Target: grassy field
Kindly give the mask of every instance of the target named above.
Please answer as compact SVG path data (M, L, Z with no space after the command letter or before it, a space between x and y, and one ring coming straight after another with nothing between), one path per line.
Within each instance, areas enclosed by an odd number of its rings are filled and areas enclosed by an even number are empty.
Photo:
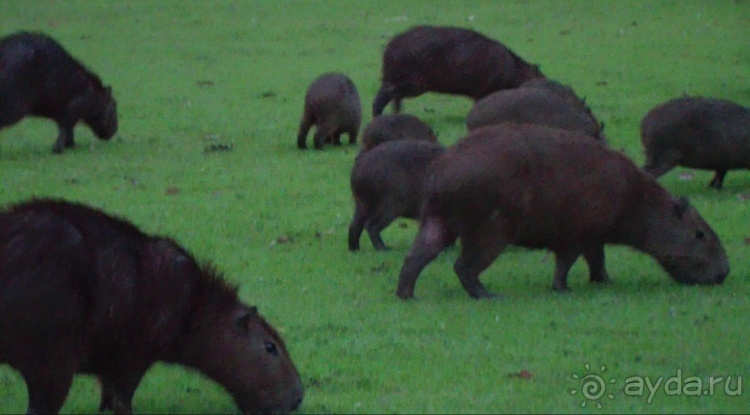
M739 387L737 375L750 382L750 353L747 317L750 312L750 172L730 172L720 193L707 188L712 172L675 169L660 180L674 195L686 195L720 235L733 267L725 284L717 287L687 287L676 284L651 258L622 247L607 247L608 267L615 283L606 287L590 287L582 260L571 270L570 295L551 292L553 261L543 251L508 250L482 277L488 288L505 296L497 301L472 301L451 270L458 251L450 249L427 268L418 282L415 301L401 302L394 296L399 268L417 229L416 221L399 220L382 234L393 251L377 254L365 237L362 251L353 255L346 250L346 233L353 209L348 176L357 150L354 146L298 151L295 138L306 87L318 74L333 70L347 73L360 89L366 125L379 82L381 49L391 36L419 23L463 26L478 30L503 42L531 62L540 63L544 74L573 86L605 124L610 145L623 149L639 166L644 160L637 130L642 116L653 106L684 93L720 97L750 106L750 3L746 1L338 1L204 1L200 0L78 1L1 0L0 37L22 29L48 32L113 87L120 111L120 130L112 142L101 142L83 125L76 130L79 147L60 156L51 154L56 128L49 120L28 119L0 132L0 205L44 195L85 202L130 219L146 231L174 237L200 258L213 260L240 288L241 297L258 308L282 332L305 382L307 394L300 412L325 413L541 413L673 413L746 412L750 405L750 385ZM136 413L232 413L238 411L225 391L200 375L180 367L157 365L147 375L133 399ZM462 137L470 99L431 94L405 101L405 110L430 123L446 146ZM18 372L0 367L0 413L23 412L28 400ZM99 389L94 378L79 375L62 411L87 414L97 409ZM679 397L667 394L663 382L679 373L682 386L698 377L707 393L710 378L724 377L712 393L692 397L688 386ZM612 382L598 401L585 398L581 379L590 373ZM663 378L658 390L637 395L633 377ZM231 146L231 151L205 152L216 143Z

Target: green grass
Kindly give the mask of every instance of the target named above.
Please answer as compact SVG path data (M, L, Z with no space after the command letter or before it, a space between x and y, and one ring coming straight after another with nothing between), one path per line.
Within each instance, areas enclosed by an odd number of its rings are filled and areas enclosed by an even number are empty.
M712 172L696 172L693 180L679 179L680 168L659 179L674 195L687 195L719 234L731 260L729 279L719 287L684 287L673 282L651 258L619 246L606 249L612 286L590 287L583 262L572 268L569 296L551 293L553 261L542 252L510 249L482 276L487 287L505 296L499 301L471 301L451 270L457 251L448 250L423 272L413 302L403 303L394 296L399 268L418 226L414 221L400 220L383 233L393 251L377 254L364 236L360 254L346 251L346 233L353 209L347 178L357 149L346 145L321 152L297 150L295 137L306 86L323 71L345 71L359 87L366 124L379 79L381 49L389 37L417 23L456 25L477 29L503 42L530 61L540 63L546 75L572 85L604 123L611 146L623 149L639 165L644 162L637 127L649 108L684 93L721 97L750 105L750 2L746 1L425 1L202 1L198 0L76 1L1 0L0 36L22 29L47 31L115 88L120 112L120 131L110 143L99 142L85 126L76 129L78 148L57 157L50 152L57 131L50 121L29 119L0 133L0 204L14 203L38 195L82 201L126 217L145 230L174 237L200 258L213 260L283 334L308 389L301 412L372 413L442 412L669 413L747 412L750 390L739 396L667 396L662 389L653 398L624 396L625 379L631 376L670 377L682 369L682 377L750 376L747 318L750 311L749 201L740 197L750 191L750 172L731 171L720 194L707 188ZM136 413L189 413L236 412L231 399L220 387L184 368L158 365L145 377L133 400ZM405 101L405 110L427 121L449 145L464 135L464 118L472 103L464 98L430 94ZM26 410L25 386L16 371L0 367L0 413L14 413ZM613 398L582 406L580 384L572 375L585 376L587 363L595 374L603 364ZM78 376L63 412L94 412L98 403L98 387L92 377ZM204 147L214 143L232 144L233 151L204 153ZM280 236L292 237L291 243L271 244ZM532 377L513 376L527 370Z

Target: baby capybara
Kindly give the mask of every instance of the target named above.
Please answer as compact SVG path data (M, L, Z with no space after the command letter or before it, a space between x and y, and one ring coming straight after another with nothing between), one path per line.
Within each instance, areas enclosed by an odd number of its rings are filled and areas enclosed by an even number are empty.
M453 268L466 291L474 298L491 296L478 277L509 245L550 250L555 254L554 289L567 290L568 270L582 254L589 265L590 281L596 282L608 281L604 255L604 244L619 244L632 247L653 256L676 281L688 284L720 284L728 275L729 263L722 244L712 229L686 200L673 197L649 175L637 167L624 155L585 135L528 124L504 124L475 130L433 161L418 233L400 271L397 295L403 299L413 298L415 282L423 268L457 238L461 238L462 251Z
M728 170L750 168L750 109L727 100L702 97L683 97L671 100L652 109L643 119L641 125L641 135L646 157L646 162L643 168L654 176L659 177L677 166L716 171L715 175L709 184L710 188L721 189Z
M557 128L587 135L597 140L605 140L602 131L604 125L598 122L587 105L565 89L561 88L531 84L533 86L522 86L518 88L495 92L477 101L468 114L466 124L469 131L486 126L500 124L507 122L536 124L553 128Z
M362 151L368 151L383 142L410 139L437 142L437 138L431 127L415 116L407 114L389 114L375 117L369 125L363 130L362 137Z
M28 115L50 118L57 123L59 134L53 148L53 153L60 153L66 148L74 147L74 127L82 119L100 139L109 140L116 133L118 125L117 106L110 86L104 86L99 78L62 48L60 44L45 34L21 32L7 36L0 41L0 129L13 125Z
M415 97L427 92L434 92L468 96L476 100L502 89L514 88L531 79L544 78L537 65L531 65L504 45L473 30L455 27L416 26L392 38L385 47L382 65L382 85L373 102L373 116L381 114L388 103L393 101L395 112L400 112L402 98Z
M113 410L117 413L130 413L132 396L145 373L157 361L180 364L196 369L225 387L243 412L280 412L296 409L303 397L303 384L281 338L254 307L244 304L238 297L236 287L230 286L212 266L199 264L187 251L170 239L144 234L130 223L85 205L53 200L35 200L10 207L0 213L0 363L7 363L22 374L28 390L28 413L56 413L62 407L76 372L98 375L102 388L100 411Z
M341 145L340 136L343 132L348 134L350 144L355 144L361 121L361 102L356 86L346 75L339 73L326 73L317 78L309 87L306 93L304 109L298 132L297 144L300 149L305 149L308 132L312 125L316 125L316 131L314 137L314 147L321 150L325 142L331 142L335 145Z
M418 140L387 141L366 152L362 152L356 157L350 178L352 192L355 203L355 212L349 228L348 244L350 252L359 250L361 233L366 228L375 250L387 250L380 234L397 217L417 219L422 201L423 190L430 162L445 151L443 147L436 143Z

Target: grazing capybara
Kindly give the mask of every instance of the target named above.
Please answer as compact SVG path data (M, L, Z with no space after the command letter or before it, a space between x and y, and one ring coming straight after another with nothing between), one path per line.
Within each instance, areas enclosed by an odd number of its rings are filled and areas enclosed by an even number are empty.
M476 100L502 89L514 88L529 80L544 77L537 65L531 65L504 45L473 30L454 27L416 26L392 38L385 47L382 65L382 85L373 101L373 116L381 114L388 103L393 100L395 112L400 112L402 98L415 97L427 92L434 92L468 96Z
M633 164L626 156L587 136L535 125L504 124L474 130L432 163L418 233L401 269L397 294L402 299L412 298L416 281L422 269L456 238L461 238L462 251L453 268L471 298L491 297L478 277L508 245L550 250L555 254L554 289L567 290L567 272L580 255L588 262L591 282L609 281L604 262L604 244L626 245L653 256L676 281L689 284L719 284L729 273L729 263L723 247L716 234L687 200L674 198L650 176Z
M10 207L0 214L0 363L7 363L20 372L26 383L29 397L28 413L57 413L63 404L75 373L97 374L102 386L100 411L112 409L117 413L130 413L132 397L143 375L157 361L184 365L198 370L225 387L243 412L274 412L295 410L303 398L303 384L282 340L272 326L264 320L255 307L244 305L237 296L237 288L230 286L211 265L199 265L188 252L172 240L144 234L130 223L84 205L54 200L35 200Z
M678 166L715 171L715 175L709 184L712 188L721 189L728 170L750 168L750 109L727 100L702 97L683 97L668 101L652 109L643 119L641 125L641 135L646 157L646 162L643 168L657 178Z
M53 148L53 153L60 153L66 148L75 147L73 127L82 119L100 139L108 140L114 136L118 126L117 105L110 86L104 86L99 78L62 48L60 44L45 34L22 32L7 36L0 41L0 129L13 125L28 115L50 118L57 123L59 134Z
M316 131L314 137L314 147L321 150L326 142L331 142L335 145L341 145L340 136L343 132L348 134L350 144L355 144L361 121L361 102L356 86L346 75L339 73L326 73L315 79L306 92L304 109L298 132L297 144L300 149L306 149L306 142L308 133L312 125L316 125Z
M410 139L437 142L437 138L431 127L415 116L407 114L389 114L375 117L369 125L363 130L362 137L362 151L368 151L383 142L390 141Z
M355 212L349 228L348 244L350 252L359 250L361 233L366 229L376 250L387 250L379 233L398 217L417 219L422 201L424 182L430 162L443 153L445 149L437 143L417 140L386 141L367 152L362 152L356 157L350 178L352 192L355 203Z
M548 87L532 86L537 84L530 85L508 90L497 91L477 101L468 114L466 124L469 131L485 126L500 124L507 122L536 124L549 127L562 129L590 136L597 140L605 140L602 131L604 126L598 122L587 105L581 100L564 89L560 89L556 87Z

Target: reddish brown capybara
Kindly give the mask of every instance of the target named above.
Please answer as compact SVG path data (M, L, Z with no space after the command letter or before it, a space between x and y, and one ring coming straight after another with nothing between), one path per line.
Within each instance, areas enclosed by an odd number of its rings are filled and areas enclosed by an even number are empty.
M434 92L468 96L476 100L502 89L514 88L529 80L544 77L537 65L530 64L501 43L472 30L458 27L416 26L392 38L385 47L382 65L382 85L373 102L373 116L381 114L388 103L393 101L396 114L401 111L401 102L403 98L418 96L426 92Z
M683 97L668 101L652 109L643 119L641 125L641 135L646 157L646 162L643 168L657 178L678 166L715 171L715 175L708 186L718 189L723 188L723 180L729 170L750 168L750 109L727 100L702 97Z
M84 205L54 200L35 200L10 207L0 214L0 360L19 371L26 383L29 397L28 413L57 413L63 404L75 373L97 374L102 385L101 410L113 409L117 413L130 413L132 397L143 375L157 361L180 364L196 369L224 386L243 412L277 412L294 410L301 402L304 393L302 382L281 338L256 309L241 302L237 295L237 288L230 286L211 265L199 265L188 252L172 240L144 234L130 223Z
M367 127L363 130L362 137L362 151L369 151L374 147L386 141L405 140L407 139L437 142L437 138L431 127L417 117L409 114L389 114L375 117Z
M46 34L21 32L6 37L0 40L0 129L13 125L27 116L36 116L50 118L57 123L59 134L53 148L53 153L60 153L66 148L75 147L73 127L82 119L100 139L110 140L116 132L118 125L117 106L110 86L104 86L99 78L62 48L60 44Z
M536 124L549 127L562 129L590 136L597 140L606 141L602 133L603 125L598 122L587 105L576 97L574 92L572 96L565 90L554 87L523 86L515 89L497 91L477 101L468 114L466 124L469 131L486 126L500 124L507 122Z
M300 149L305 149L308 132L313 125L317 125L314 137L314 147L321 150L326 142L330 142L337 146L341 144L340 135L344 133L348 134L350 144L354 144L358 135L361 121L361 102L356 86L346 75L339 73L326 73L315 79L306 92L304 109L298 132L297 144Z
M674 198L650 176L633 164L626 156L587 136L535 125L505 124L474 130L432 163L418 233L400 272L397 294L402 299L412 298L416 281L422 269L456 238L461 238L462 251L453 268L469 295L475 298L492 296L477 278L508 245L550 250L555 254L554 289L567 291L567 274L572 265L582 254L588 263L591 282L608 281L604 258L604 244L626 245L653 256L676 281L688 284L719 284L725 279L729 271L729 262L719 238L697 211L688 205L687 200Z
M430 162L443 153L445 149L437 143L418 140L387 141L366 152L362 152L356 157L350 178L352 192L355 203L355 212L349 228L348 244L350 252L359 250L361 233L366 229L376 250L387 250L380 234L392 221L399 217L417 219L422 201L424 182Z

